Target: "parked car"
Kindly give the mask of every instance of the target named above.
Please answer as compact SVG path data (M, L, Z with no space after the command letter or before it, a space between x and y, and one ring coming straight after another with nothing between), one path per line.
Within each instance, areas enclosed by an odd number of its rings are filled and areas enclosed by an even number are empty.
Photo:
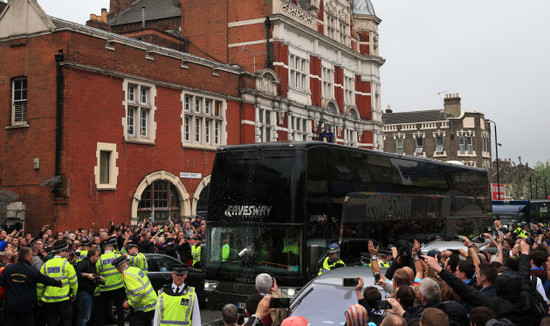
M425 255L432 250L444 251L445 250L455 250L462 249L468 252L468 248L460 241L456 240L449 241L437 240L421 245L421 253ZM482 250L487 246L487 243L478 243L474 243Z
M356 266L354 267L343 267L332 270L315 278L305 285L291 302L290 307L291 315L306 317L310 325L345 325L345 311L353 304L357 304L357 298L355 294L355 286L343 287L343 278L355 278L358 276L362 277L365 283L363 290L369 286L375 286L380 292L384 301L386 291L377 285L374 285L374 278L371 267ZM385 269L380 272L385 273Z

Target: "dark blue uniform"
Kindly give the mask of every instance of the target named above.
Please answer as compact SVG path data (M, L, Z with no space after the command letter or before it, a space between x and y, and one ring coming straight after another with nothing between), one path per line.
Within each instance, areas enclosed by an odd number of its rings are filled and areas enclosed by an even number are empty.
M61 282L42 274L26 260L21 260L16 263L6 266L0 277L0 286L5 286L6 290L5 294L6 298L4 306L4 317L7 325L17 324L21 326L26 325L33 325L34 313L35 307L37 300L37 283L41 283L46 285L57 286L61 287Z

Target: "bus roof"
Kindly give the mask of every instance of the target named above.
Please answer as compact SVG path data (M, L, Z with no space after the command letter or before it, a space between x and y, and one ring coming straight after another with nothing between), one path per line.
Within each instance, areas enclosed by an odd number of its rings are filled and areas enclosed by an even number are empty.
M397 158L419 162L425 162L433 164L437 164L456 168L473 170L481 172L486 172L486 169L450 163L431 158L397 154L379 151L336 144L317 141L294 142L286 141L284 142L272 142L222 146L218 148L217 152L247 151L278 150L286 150L290 149L297 150L306 150L310 148L320 147L337 148L365 153L371 153L380 156L384 156L392 158Z

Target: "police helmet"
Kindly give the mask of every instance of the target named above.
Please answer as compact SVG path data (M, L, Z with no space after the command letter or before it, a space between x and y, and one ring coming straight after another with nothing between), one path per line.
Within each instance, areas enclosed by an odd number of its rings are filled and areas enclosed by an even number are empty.
M329 245L327 251L328 254L336 253L340 252L340 248L337 243L333 243Z

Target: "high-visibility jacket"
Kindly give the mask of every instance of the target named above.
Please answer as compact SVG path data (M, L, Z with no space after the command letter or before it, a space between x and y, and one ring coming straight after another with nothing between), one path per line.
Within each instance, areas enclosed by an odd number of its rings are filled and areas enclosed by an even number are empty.
M124 286L126 290L126 295L128 300L128 304L136 311L142 311L146 312L154 310L157 299L157 295L152 286L146 274L140 269L136 267L130 266L122 272Z
M80 252L76 252L78 253L77 258L75 262L75 265L79 263L81 261L87 256L88 250L81 250Z
M164 326L192 325L191 320L193 312L194 302L196 298L195 288L191 287L185 286L182 294L174 295L173 293L169 294L163 289L159 290L159 293L156 307L159 320L159 325Z
M122 275L112 264L113 261L121 255L116 252L109 251L101 255L99 259L96 264L96 269L99 275L103 277L105 284L100 285L100 291L102 292L114 290L118 289L123 288Z
M388 268L390 267L390 263L389 262L377 261L379 267L382 268ZM372 261L367 264L365 264L366 266L371 267L372 265Z
M283 239L283 253L291 253L297 255L299 255L299 243L298 239L285 237Z
M330 258L328 257L326 257L321 268L320 269L318 275L321 275L329 271L333 268L338 264L345 266L345 264L342 260L338 260L330 264L329 262Z
M222 247L222 262L226 262L228 260L230 252L230 247L229 243L225 243Z
M147 260L144 254L139 252L134 256L129 256L129 262L131 266L141 269L146 275L148 272L148 265Z
M37 284L37 300L48 303L54 303L69 300L71 297L76 296L78 287L78 279L74 267L69 263L67 259L57 256L42 264L41 273L62 282L62 287L46 286L42 283Z
M198 262L200 262L201 250L201 246L199 245L197 246L192 246L191 248L193 260L193 266Z

